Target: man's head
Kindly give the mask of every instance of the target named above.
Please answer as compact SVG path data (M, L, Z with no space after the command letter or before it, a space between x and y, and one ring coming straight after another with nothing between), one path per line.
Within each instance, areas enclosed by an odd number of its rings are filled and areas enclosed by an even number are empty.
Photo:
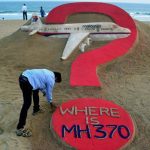
M54 72L55 78L55 82L59 82L58 83L62 81L61 75L62 74L58 72Z

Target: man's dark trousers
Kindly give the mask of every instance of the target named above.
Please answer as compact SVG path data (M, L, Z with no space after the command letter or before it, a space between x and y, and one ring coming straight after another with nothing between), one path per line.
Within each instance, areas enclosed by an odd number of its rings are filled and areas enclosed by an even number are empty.
M23 11L23 20L27 20L27 11Z
M33 88L29 82L27 77L26 77L22 75L20 75L19 80L20 87L22 91L23 95L23 102L24 100L23 104L20 114L19 122L17 126L17 129L19 129L23 128L26 123L27 114L28 110L31 105L32 99L32 92L33 94L33 100L34 104L33 111L35 111L39 110L39 94L38 96L39 90L32 90Z

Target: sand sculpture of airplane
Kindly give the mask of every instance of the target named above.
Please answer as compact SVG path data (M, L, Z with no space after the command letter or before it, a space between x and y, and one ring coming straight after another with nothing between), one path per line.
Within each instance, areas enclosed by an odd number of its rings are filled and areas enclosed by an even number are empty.
M74 50L79 46L79 47L83 53L85 48L85 47L89 45L90 45L90 41L100 41L111 40L120 38L124 38L130 35L131 31L128 29L120 26L112 22L102 22L82 23L62 24L52 24L46 25L48 24L43 24L38 16L34 15L36 16L32 16L31 23L30 25L25 25L21 27L21 30L24 31L30 31L29 35L34 35L32 34L38 33L47 36L51 35L52 37L67 38L68 38L68 40L65 47L62 55L61 58L63 60L67 59Z

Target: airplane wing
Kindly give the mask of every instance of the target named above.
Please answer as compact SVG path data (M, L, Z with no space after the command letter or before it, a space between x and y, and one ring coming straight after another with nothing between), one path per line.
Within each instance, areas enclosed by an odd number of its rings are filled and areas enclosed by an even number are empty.
M39 30L34 30L30 32L29 35L33 35L37 33L38 31Z
M71 33L68 40L63 52L61 59L65 60L65 58L66 60L69 56L76 48L89 34L90 33Z

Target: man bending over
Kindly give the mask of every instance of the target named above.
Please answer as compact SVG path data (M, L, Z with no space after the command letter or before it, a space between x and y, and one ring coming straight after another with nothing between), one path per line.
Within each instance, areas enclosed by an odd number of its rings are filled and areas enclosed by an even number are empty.
M29 108L31 104L32 98L32 94L33 96L33 101L34 105L33 108L33 112L32 114L34 115L39 112L41 111L39 103L39 91L40 91L44 94L42 95L46 95L47 100L50 105L51 109L54 110L56 109L56 105L52 102L52 93L55 82L59 83L60 81L61 83L61 75L59 72L55 72L45 69L30 69L32 70L27 70L22 73L19 77L19 81L20 87L22 91L23 95L23 103L22 108L20 114L19 123L18 123L16 132L17 136L22 136L27 137L32 135L32 133L29 129L25 129L24 127L26 123L27 113Z

